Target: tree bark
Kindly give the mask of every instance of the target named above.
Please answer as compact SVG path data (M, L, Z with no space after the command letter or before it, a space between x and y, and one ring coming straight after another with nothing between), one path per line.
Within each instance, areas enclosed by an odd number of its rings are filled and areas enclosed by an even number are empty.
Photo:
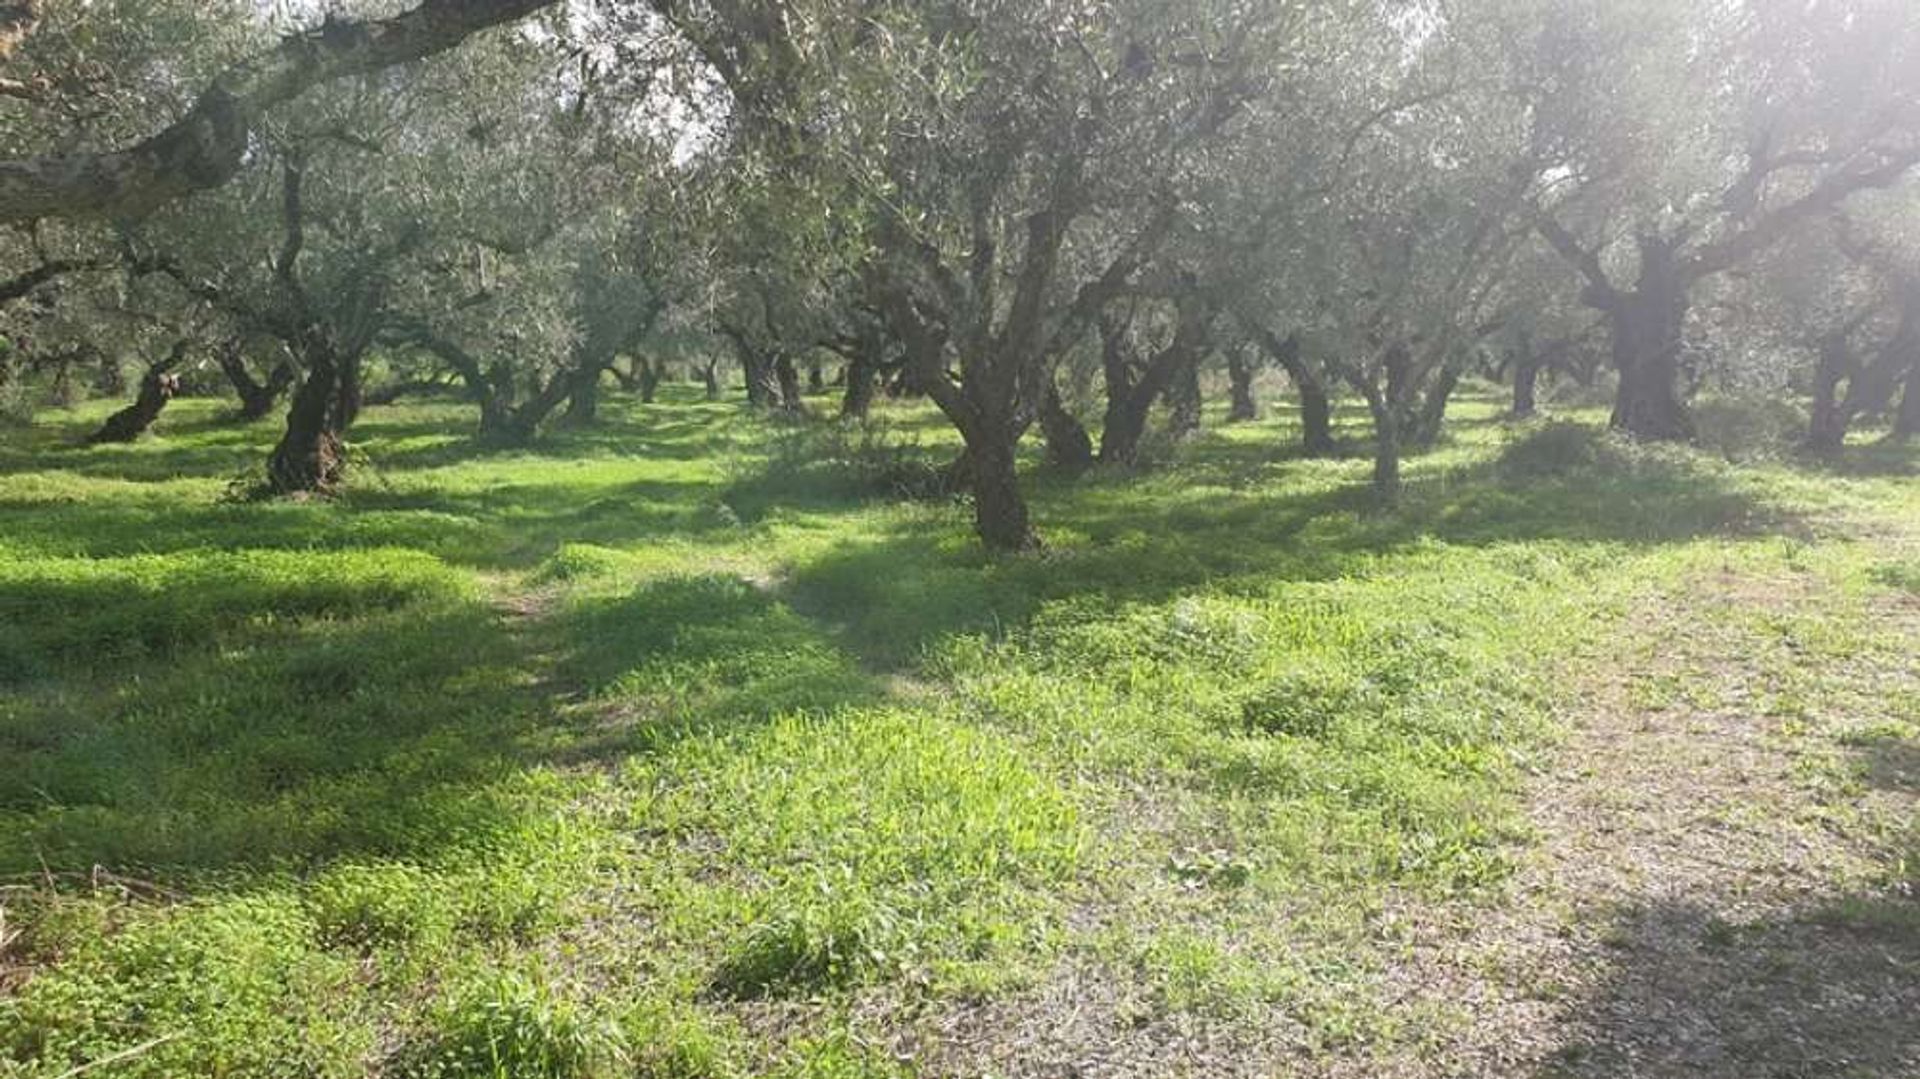
M1376 438L1372 483L1375 496L1385 506L1397 506L1402 492L1401 469L1401 423L1397 411L1390 402L1374 395L1369 398L1369 407L1373 418Z
M1621 294L1609 316L1615 366L1620 380L1612 422L1613 427L1645 441L1689 441L1696 435L1691 416L1681 398L1680 383L1684 328L1689 304L1684 289L1654 272L1633 292Z
M885 345L883 329L879 325L863 326L854 342L845 352L847 361L843 376L844 386L841 411L844 419L865 419L869 414L878 390L882 372Z
M723 397L723 390L719 374L720 361L716 358L710 360L701 368L701 372L707 402L717 402Z
M1241 346L1227 350L1227 362L1231 391L1231 398L1228 423L1243 423L1256 421L1259 417L1259 408L1254 386L1259 367L1247 347Z
M1082 471L1092 466L1095 460L1092 440L1084 426L1066 407L1056 385L1049 384L1041 405L1040 419L1046 442L1048 462L1055 467L1070 471Z
M1242 318L1241 323L1267 355L1282 367L1294 386L1299 402L1302 427L1302 446L1308 457L1329 457L1337 454L1338 446L1333 434L1331 396L1325 382L1304 357L1301 341L1297 333L1283 338L1255 322Z
M982 432L969 442L974 493L976 529L984 544L991 550L1008 553L1020 553L1039 549L1040 543L1032 528L1027 505L1019 489L1015 450L1016 441L1008 431L999 433Z
M1703 276L1719 270L1698 256L1683 264L1677 253L1678 242L1650 234L1638 237L1639 271L1633 289L1624 290L1612 285L1597 254L1581 247L1572 234L1545 216L1538 224L1542 235L1588 279L1583 302L1606 315L1611 339L1612 359L1620 380L1611 425L1639 439L1650 441L1691 441L1696 431L1681 395L1680 380L1691 286ZM1757 234L1751 229L1741 235L1751 241Z
M1404 425L1401 435L1403 441L1421 449L1430 448L1437 443L1443 429L1446 412L1453 394L1461 381L1462 376L1459 370L1450 366L1441 371L1425 395L1409 423Z
M1523 341L1514 355L1513 399L1510 417L1517 420L1531 419L1538 414L1538 380L1544 365L1542 360L1529 341Z
M97 391L105 396L118 397L125 393L128 389L124 372L117 358L110 353L102 352L98 356L99 368L95 383Z
M178 376L172 373L185 359L188 342L183 340L176 344L167 357L150 366L141 380L136 400L130 405L114 413L87 440L88 444L130 443L146 433L178 392L180 384Z
M1199 356L1175 373L1167 392L1170 406L1169 433L1176 441L1194 437L1200 431L1203 405L1199 375Z
M75 387L73 376L74 358L72 354L63 353L55 357L53 364L54 376L52 390L52 396L56 407L65 410L72 410L78 404L78 394Z
M665 363L648 359L636 360L640 397L642 404L651 404L656 402L659 390L666 373Z
M1186 416L1176 401L1176 427L1185 420L1197 426L1197 369L1209 343L1213 311L1191 296L1182 300L1179 323L1172 341L1149 361L1135 378L1134 367L1124 342L1124 324L1102 321L1103 363L1109 398L1099 457L1100 463L1129 466L1136 463L1152 407L1161 397L1190 378L1194 380L1191 399L1185 403Z
M773 370L777 385L778 405L782 411L792 414L798 414L805 411L804 395L798 370L790 357L783 355L774 360Z
M1134 406L1136 376L1130 347L1126 339L1131 320L1104 312L1099 320L1102 354L1102 374L1106 398L1099 452L1099 461L1113 463L1131 460L1144 430L1145 411Z
M342 365L329 343L313 342L305 350L306 374L295 393L288 413L286 430L268 461L268 489L275 494L324 494L336 489L344 473L344 446L339 414L342 392Z
M363 355L356 351L342 357L339 362L335 409L332 419L337 433L343 435L358 420L364 404L364 368Z
M867 419L877 393L880 371L866 356L858 356L849 361L845 376L845 387L841 409L843 418L861 420Z
M1333 434L1332 418L1333 411L1331 398L1324 385L1317 377L1310 376L1306 381L1295 383L1300 402L1302 429L1302 447L1309 457L1330 457L1338 454L1338 444Z
M780 406L783 400L779 376L774 359L743 343L737 343L737 348L741 361L748 404L755 409L769 410Z
M241 345L237 342L229 342L218 351L217 361L233 386L240 401L240 409L236 417L242 422L253 422L265 417L277 404L280 398L293 383L297 373L284 359L275 366L264 381L256 380L246 365Z
M1843 334L1827 336L1820 344L1818 365L1815 373L1811 418L1805 445L1809 451L1820 454L1835 453L1844 446L1851 420L1840 394L1841 384L1851 375L1855 360Z
M561 422L568 427L581 427L590 426L598 422L598 410L603 369L598 364L590 364L568 374L567 410L563 413Z
M1908 443L1920 435L1920 355L1916 357L1907 374L1900 407L1896 414L1889 438L1896 443Z

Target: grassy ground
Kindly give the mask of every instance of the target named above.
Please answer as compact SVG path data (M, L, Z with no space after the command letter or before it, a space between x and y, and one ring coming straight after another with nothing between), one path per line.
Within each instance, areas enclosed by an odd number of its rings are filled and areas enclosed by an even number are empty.
M1778 973L1841 939L1919 976L1920 457L1861 446L1837 469L1725 464L1688 453L1628 450L1576 429L1510 432L1470 404L1447 446L1414 462L1406 506L1380 515L1365 500L1366 462L1295 459L1286 418L1211 433L1150 474L1033 479L1046 556L995 562L976 551L962 507L881 497L946 451L932 416L894 411L878 433L771 428L679 395L517 454L471 447L468 409L434 403L375 410L357 431L357 484L339 503L241 504L224 497L276 432L222 425L217 406L182 402L159 438L125 448L70 448L89 417L0 436L0 1076L735 1076L1439 1074L1914 1075L1920 1042L1898 1022L1823 1022L1849 999L1907 1000L1825 965ZM1705 947L1727 953L1697 984L1721 1004L1672 1052L1652 1035L1680 1007L1660 976ZM1742 873L1675 869L1675 852Z

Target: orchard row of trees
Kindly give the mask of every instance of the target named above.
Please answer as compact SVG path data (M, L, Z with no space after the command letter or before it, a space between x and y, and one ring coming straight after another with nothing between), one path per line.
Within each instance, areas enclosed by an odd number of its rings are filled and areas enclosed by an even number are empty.
M1499 371L1528 412L1542 375L1610 371L1616 427L1643 440L1693 438L1690 398L1705 384L1750 384L1810 401L1809 446L1835 449L1864 417L1883 417L1902 436L1920 423L1920 15L1907 0L852 0L430 1L397 15L377 6L320 21L235 0L38 0L0 26L0 220L14 273L0 285L0 391L137 351L149 357L134 403L100 437L129 437L157 415L187 364L217 363L252 418L285 406L286 431L266 471L273 492L325 491L343 482L342 442L365 401L368 357L384 357L390 391L453 382L478 406L483 437L525 441L556 418L589 423L609 375L650 394L669 358L698 369L717 393L720 355L731 357L754 407L792 411L829 356L855 416L884 384L931 398L966 444L953 474L971 490L981 540L1006 551L1037 543L1015 475L1016 446L1035 433L1062 467L1134 462L1156 406L1191 424L1203 365L1225 367L1242 417L1261 367L1283 368L1300 402L1306 453L1333 453L1332 402L1362 400L1373 423L1376 485L1393 496L1403 452L1435 441L1463 376Z

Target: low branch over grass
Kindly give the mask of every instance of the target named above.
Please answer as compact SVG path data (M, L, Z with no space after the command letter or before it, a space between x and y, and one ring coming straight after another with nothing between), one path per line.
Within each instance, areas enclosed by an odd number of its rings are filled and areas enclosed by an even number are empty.
M0 224L50 218L136 219L171 201L225 184L240 168L252 129L266 111L326 82L418 60L456 46L478 31L515 20L550 4L553 0L427 0L411 10L389 19L358 22L328 22L315 29L287 37L276 48L235 65L214 81L185 115L160 132L127 149L0 161Z

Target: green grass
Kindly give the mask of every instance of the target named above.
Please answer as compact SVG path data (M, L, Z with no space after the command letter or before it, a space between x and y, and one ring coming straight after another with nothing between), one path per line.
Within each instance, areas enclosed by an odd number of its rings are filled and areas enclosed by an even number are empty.
M1581 427L1505 432L1488 405L1468 401L1446 445L1411 462L1405 507L1377 514L1364 490L1367 460L1305 461L1292 454L1289 419L1213 431L1154 472L1030 477L1047 554L1003 561L981 554L954 502L906 500L954 441L925 409L897 408L873 431L768 426L680 392L660 406L610 405L606 424L509 454L472 446L466 410L441 403L374 410L356 432L354 488L338 502L246 505L225 494L273 442L273 426L223 427L216 404L180 401L156 438L128 447L74 448L97 409L0 440L0 1076L49 1078L133 1050L89 1075L871 1077L913 1074L883 1045L944 1007L1020 994L1071 968L1098 971L1124 1009L1294 1030L1308 1047L1412 1036L1376 982L1392 951L1377 915L1397 893L1493 902L1526 844L1515 787L1554 738L1556 711L1632 605L1710 572L1811 575L1843 598L1828 618L1753 627L1785 654L1767 711L1787 723L1805 698L1876 691L1832 673L1885 642L1847 632L1847 609L1916 587L1911 537L1920 521L1914 456L1863 448L1837 471L1622 448ZM1809 782L1864 783L1877 773L1848 752L1909 761L1917 729L1910 686L1899 712L1809 757Z

